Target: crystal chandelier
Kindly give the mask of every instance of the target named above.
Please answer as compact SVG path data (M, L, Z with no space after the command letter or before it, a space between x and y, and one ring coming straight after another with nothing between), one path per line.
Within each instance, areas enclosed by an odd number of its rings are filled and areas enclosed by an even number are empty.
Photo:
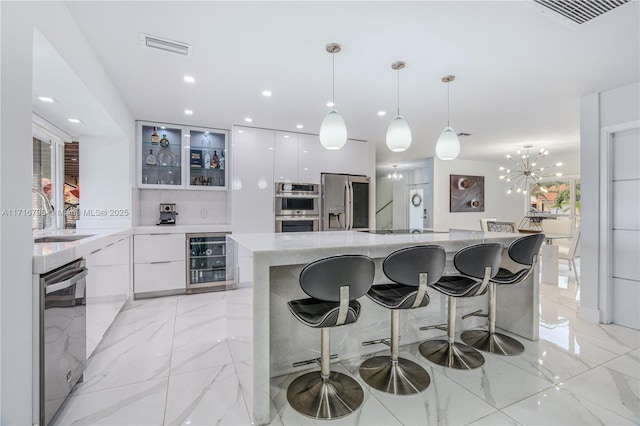
M397 165L393 165L393 172L392 172L387 175L388 179L392 180L393 181L397 181L403 179L403 175L402 174L397 172Z
M506 194L511 194L515 189L515 192L526 194L531 184L539 181L545 178L557 176L562 176L562 173L550 171L539 165L538 161L547 156L549 152L541 147L536 156L532 159L530 155L531 145L524 145L524 151L517 150L517 158L507 154L505 157L513 163L512 168L500 167L499 170L504 172L505 174L499 176L500 179L510 182L511 186ZM550 169L562 166L561 162L551 164Z

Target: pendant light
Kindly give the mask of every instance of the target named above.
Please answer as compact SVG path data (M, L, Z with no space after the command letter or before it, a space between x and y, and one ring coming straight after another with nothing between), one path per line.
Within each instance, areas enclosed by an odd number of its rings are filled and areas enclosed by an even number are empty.
M391 64L392 69L398 71L397 109L397 114L388 127L386 137L386 143L389 149L394 152L401 152L406 150L411 144L412 140L412 136L410 128L408 124L400 114L400 70L404 68L406 64L402 61L397 61Z
M447 83L447 127L442 132L436 144L436 148L435 148L437 157L442 160L452 160L456 158L460 151L460 143L457 135L454 130L450 126L450 117L449 108L450 104L449 97L449 83L455 80L455 76L449 75L442 78L442 82Z
M335 60L335 54L340 52L341 48L340 44L335 43L331 43L326 46L326 51L332 54L332 106L326 115L321 124L319 135L320 142L325 149L330 150L336 150L340 149L346 144L347 136L347 131L345 122L341 115L335 108L335 74L334 70Z

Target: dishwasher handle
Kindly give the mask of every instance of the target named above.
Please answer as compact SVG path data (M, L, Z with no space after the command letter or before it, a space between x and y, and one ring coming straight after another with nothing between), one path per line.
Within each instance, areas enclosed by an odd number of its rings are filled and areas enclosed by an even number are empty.
M62 290L70 287L88 275L88 270L85 266L70 278L63 281L59 282L53 284L45 285L45 294L49 295L48 294Z

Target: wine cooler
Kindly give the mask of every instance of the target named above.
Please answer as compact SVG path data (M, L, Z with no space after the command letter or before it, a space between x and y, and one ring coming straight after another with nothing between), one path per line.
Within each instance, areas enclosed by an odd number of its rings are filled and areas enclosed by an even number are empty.
M198 234L186 234L187 263L186 292L191 293L226 290L232 283L231 277L228 277L228 273L226 265L226 237L227 233L198 233Z

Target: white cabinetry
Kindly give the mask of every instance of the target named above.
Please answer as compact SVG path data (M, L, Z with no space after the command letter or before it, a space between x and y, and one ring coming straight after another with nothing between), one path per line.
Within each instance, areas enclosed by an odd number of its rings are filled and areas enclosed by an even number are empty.
M232 205L233 233L257 233L274 232L275 227L274 210L274 151L275 143L273 130L260 129L238 126L234 126L232 134L233 165L232 170L233 175L232 184Z
M130 237L126 236L116 240L106 246L91 253L86 257L86 265L89 271L87 278L86 295L87 337L87 357L91 354L103 337L105 333L128 298L130 285Z
M369 176L369 145L367 142L351 140L347 140L347 142L343 148L339 150L327 150L323 148L319 149L320 173L333 173L359 175Z
M275 131L275 138L276 142L274 180L278 182L313 183L320 184L320 175L318 154L320 145L318 137L314 135L301 134L289 132Z
M136 297L140 297L184 293L186 288L185 273L186 266L185 261L185 234L157 233L159 234L135 235L134 242L134 292Z
M228 132L224 130L207 129L148 122L137 122L138 157L138 184L140 188L173 189L211 189L226 190L228 177L226 164L229 153L227 147Z

